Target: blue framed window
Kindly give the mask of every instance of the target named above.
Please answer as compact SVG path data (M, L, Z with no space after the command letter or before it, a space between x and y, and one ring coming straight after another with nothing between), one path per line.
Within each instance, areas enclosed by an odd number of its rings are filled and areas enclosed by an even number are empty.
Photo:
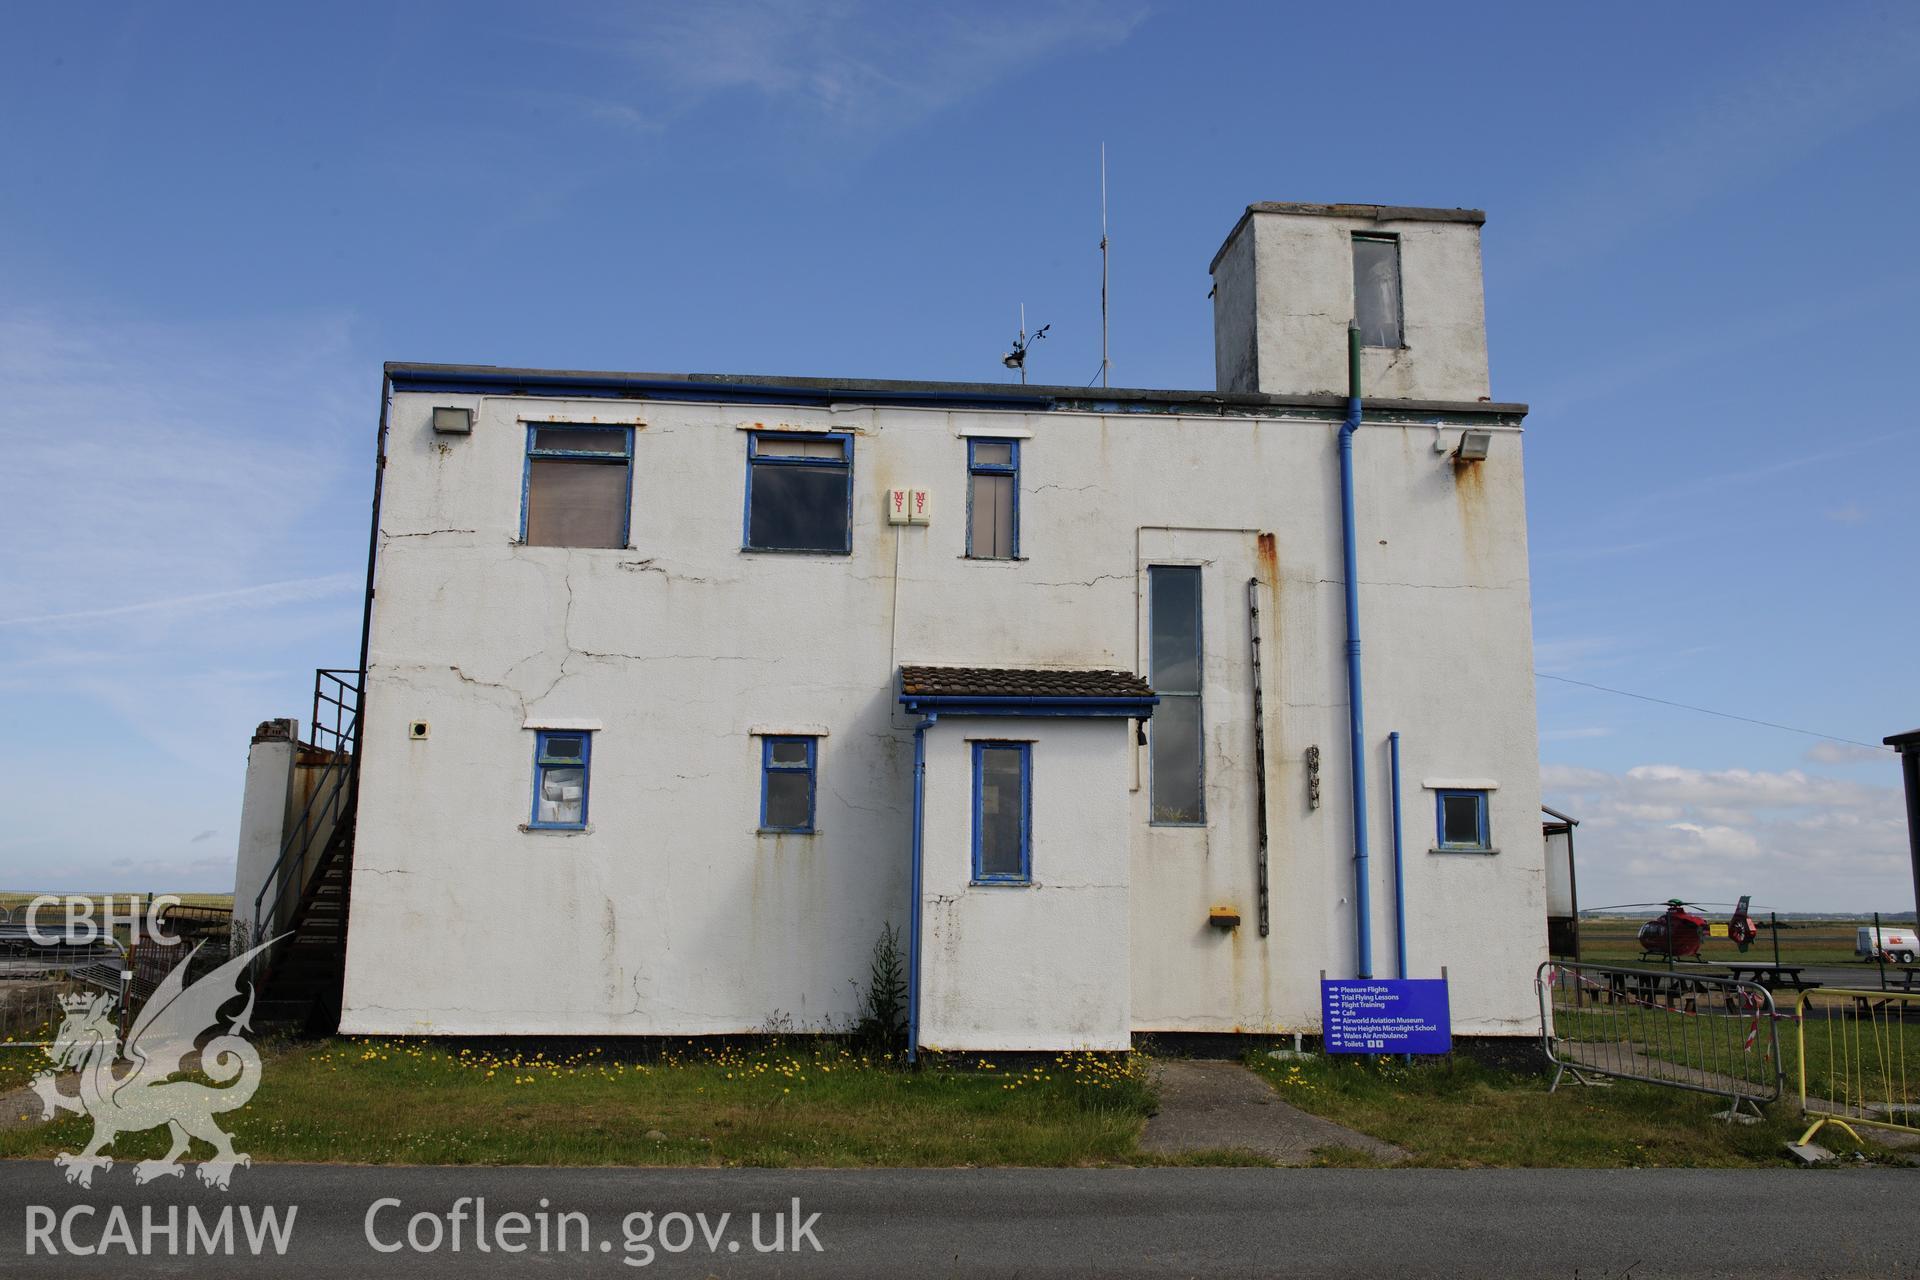
M1013 559L1019 556L1019 465L1020 441L1013 439L969 439L968 444L969 487L968 492L967 557L987 559Z
M814 830L818 738L806 736L769 736L762 739L762 785L760 827L763 831L810 833Z
M846 554L851 550L853 436L846 434L753 432L749 436L743 544L746 549L815 553Z
M1205 825L1205 774L1202 693L1203 649L1200 566L1149 566L1150 684L1160 699L1150 722L1150 822L1159 825Z
M1437 850L1451 852L1491 852L1488 806L1488 792L1484 790L1442 789L1436 792Z
M591 733L582 731L543 730L536 732L533 811L530 827L541 829L580 830L587 824L591 744Z
M973 797L972 880L979 884L1031 884L1031 742L977 741L973 743Z
M524 472L520 538L525 545L606 548L623 548L628 545L632 442L632 428L568 424L529 424Z

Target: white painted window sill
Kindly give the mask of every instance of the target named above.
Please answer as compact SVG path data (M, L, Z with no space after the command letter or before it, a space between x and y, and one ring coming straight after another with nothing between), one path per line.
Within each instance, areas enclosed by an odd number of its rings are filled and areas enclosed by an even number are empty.
M574 836L591 834L594 828L589 824L579 827L556 827L536 826L529 824L519 824L519 830L526 834L557 836Z

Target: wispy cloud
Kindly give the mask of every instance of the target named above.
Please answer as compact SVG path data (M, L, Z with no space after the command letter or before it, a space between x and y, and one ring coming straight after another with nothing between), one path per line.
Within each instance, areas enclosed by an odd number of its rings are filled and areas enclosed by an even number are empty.
M1861 525L1868 521L1868 512L1857 503L1846 503L1839 507L1830 509L1824 513L1827 519L1836 523L1851 525Z
M1615 517L1626 511L1665 506L1680 498L1696 498L1792 473L1798 473L1823 464L1850 459L1879 450L1890 441L1912 438L1920 433L1910 428L1877 433L1834 448L1798 454L1793 457L1753 466L1728 468L1695 476L1678 484L1638 491L1616 506Z
M1593 903L1674 896L1713 901L1750 891L1772 908L1866 910L1907 896L1909 890L1902 798L1898 788L1818 776L1799 771L1709 770L1652 763L1619 772L1548 764L1542 770L1545 801L1580 818L1579 850L1582 899Z
M1884 768L1891 767L1897 757L1890 748L1831 742L1816 743L1805 752L1807 762L1828 765L1855 765L1868 764Z
M826 129L840 136L876 140L908 130L939 111L980 93L1030 65L1076 50L1097 51L1123 42L1147 15L1146 5L1125 0L1038 0L943 8L889 5L873 0L717 0L699 5L652 6L627 18L617 45L641 73L628 106L636 120L654 120L692 110L714 99L749 97L778 105L795 125Z
M0 668L0 749L21 792L57 798L16 812L0 854L0 884L123 883L130 871L159 877L139 887L178 887L174 873L217 888L224 859L165 831L206 832L236 809L247 730L262 718L301 711L314 666L352 660L358 625L375 374L355 356L348 316L249 317L217 330L60 310L0 309L0 428L9 464L0 470ZM84 746L88 768L32 769Z
M1534 646L1534 665L1536 670L1559 674L1621 665L1631 660L1630 644L1618 637L1609 635L1573 635L1569 636L1536 638Z
M355 574L341 573L257 585L224 591L206 592L120 605L17 618L0 618L0 628L38 626L60 624L73 625L138 614L149 614L193 609L205 611L241 605L258 606L313 599L359 589L363 580Z
M1536 238L1506 259L1514 280L1528 278L1544 261L1564 265L1569 255L1597 253L1718 196L1758 182L1804 159L1830 140L1920 96L1920 21L1910 5L1851 10L1802 9L1804 28L1781 46L1713 78L1696 77L1664 82L1678 92L1665 117L1629 131L1618 145L1594 152L1590 166L1553 192L1532 220L1539 229Z
M1613 730L1599 726L1585 726L1543 730L1540 736L1542 742L1576 741L1596 739L1610 736Z

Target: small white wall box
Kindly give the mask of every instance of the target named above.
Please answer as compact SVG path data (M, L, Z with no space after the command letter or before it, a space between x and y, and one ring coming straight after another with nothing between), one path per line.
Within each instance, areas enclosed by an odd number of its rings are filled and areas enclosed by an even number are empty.
M432 409L432 425L434 432L442 434L471 434L473 425L473 409L461 407L437 406Z
M911 488L909 492L909 523L922 525L930 523L930 491L924 488Z
M888 524L910 524L910 490L906 488L889 488L886 499L887 519Z
M421 719L410 722L408 734L410 740L418 741L428 739L430 735L430 723Z

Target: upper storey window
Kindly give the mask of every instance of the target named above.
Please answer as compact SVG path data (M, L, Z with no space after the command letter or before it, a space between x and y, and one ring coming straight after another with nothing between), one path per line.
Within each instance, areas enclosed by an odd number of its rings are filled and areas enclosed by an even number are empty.
M1354 235L1353 256L1355 316L1364 346L1398 348L1404 345L1399 241L1397 237Z
M851 551L852 467L853 438L846 434L783 434L756 432L750 435L744 544L747 549L844 554Z
M970 558L1009 559L1018 557L1018 531L1019 441L1012 439L975 439L969 441L969 484L967 554Z
M605 548L621 548L627 546L632 442L631 428L567 425L533 425L529 427L527 456L523 481L522 541L528 545Z

